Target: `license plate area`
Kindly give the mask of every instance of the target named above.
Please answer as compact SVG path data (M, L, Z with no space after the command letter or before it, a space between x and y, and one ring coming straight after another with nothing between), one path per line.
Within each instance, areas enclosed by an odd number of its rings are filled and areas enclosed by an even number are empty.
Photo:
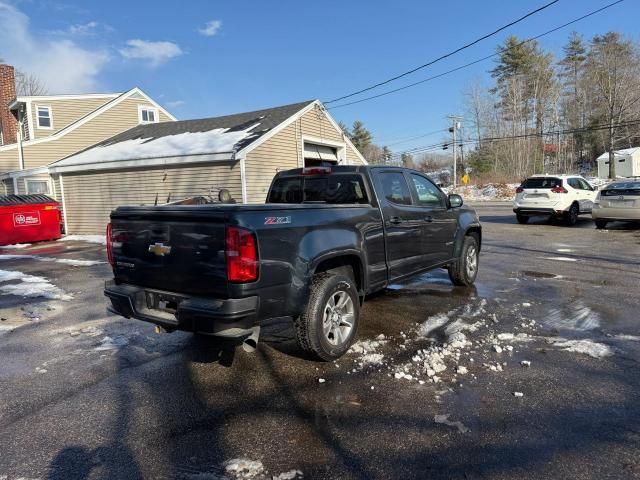
M179 305L185 298L180 296L164 292L152 291L148 290L140 293L137 300L137 308L141 314L177 324L178 322L176 315Z

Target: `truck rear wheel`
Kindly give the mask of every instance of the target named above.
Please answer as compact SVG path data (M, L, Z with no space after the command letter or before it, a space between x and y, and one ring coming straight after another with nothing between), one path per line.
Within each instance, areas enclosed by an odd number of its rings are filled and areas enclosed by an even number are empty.
M296 339L301 349L324 361L332 361L342 356L349 348L356 337L359 322L360 306L356 286L354 280L345 275L326 273L322 273L315 276L312 282L309 300L304 313L295 321Z
M479 258L478 241L474 235L467 235L464 239L460 254L457 261L448 267L448 271L451 282L457 286L469 286L473 284L476 278L478 272Z

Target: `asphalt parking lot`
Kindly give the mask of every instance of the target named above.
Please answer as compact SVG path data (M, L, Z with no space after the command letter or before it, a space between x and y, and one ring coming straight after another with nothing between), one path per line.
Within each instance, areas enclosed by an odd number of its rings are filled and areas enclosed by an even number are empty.
M538 478L569 479L640 478L640 228L616 223L599 232L587 218L571 229L541 220L518 226L507 203L477 206L485 229L480 273L474 289L453 288L444 271L431 273L371 297L365 304L359 341L345 357L331 364L305 360L296 349L289 324L275 321L265 325L258 350L250 354L235 346L180 333L156 335L151 325L107 315L101 285L110 273L102 246L83 242L55 242L0 253L0 480L29 479L183 478L188 479L250 478L412 478L475 479ZM34 297L34 284L51 298Z

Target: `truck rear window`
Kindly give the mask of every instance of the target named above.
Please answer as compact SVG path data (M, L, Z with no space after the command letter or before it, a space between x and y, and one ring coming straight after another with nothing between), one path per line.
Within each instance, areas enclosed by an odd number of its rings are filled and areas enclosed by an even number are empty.
M334 174L325 176L311 176L285 177L277 179L272 186L267 203L318 203L341 204L369 204L363 180L360 175L342 174Z
M533 177L535 178L530 178L524 181L521 186L525 189L549 189L563 186L562 185L562 180L558 178L548 177Z

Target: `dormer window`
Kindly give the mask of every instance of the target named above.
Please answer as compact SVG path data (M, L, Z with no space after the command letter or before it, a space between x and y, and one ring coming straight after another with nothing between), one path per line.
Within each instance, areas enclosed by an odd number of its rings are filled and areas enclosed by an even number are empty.
M153 123L157 123L159 120L158 110L159 109L145 106L139 106L139 123L144 124Z
M50 106L36 105L37 121L37 128L42 129L53 129L53 124L52 119L51 108Z

